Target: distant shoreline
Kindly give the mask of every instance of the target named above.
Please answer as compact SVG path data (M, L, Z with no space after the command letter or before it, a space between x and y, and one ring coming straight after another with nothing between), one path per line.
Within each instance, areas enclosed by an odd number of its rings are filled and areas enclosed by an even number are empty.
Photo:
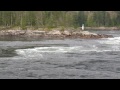
M82 27L75 27L77 28L73 27L64 27L50 28L47 27L43 28L39 28L35 29L35 27L28 27L25 29L24 30L38 30L42 31L46 30L44 31L56 30L54 29L59 30L82 30ZM120 27L85 27L84 31L85 30L120 30ZM0 31L3 30L23 30L22 28L18 27L12 27L14 28L10 27L0 27Z
M120 30L120 27L85 27L85 30Z

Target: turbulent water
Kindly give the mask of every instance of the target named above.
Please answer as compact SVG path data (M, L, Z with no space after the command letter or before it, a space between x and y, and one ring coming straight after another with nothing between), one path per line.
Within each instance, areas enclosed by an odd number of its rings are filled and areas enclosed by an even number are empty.
M7 38L3 37L0 38L0 78L3 79L115 79L119 78L120 80L120 31L93 31L93 32L105 34L110 34L114 36L114 38L98 39L60 39L62 40L54 39L49 40L51 39L45 40L47 39L29 38L15 38L11 37Z

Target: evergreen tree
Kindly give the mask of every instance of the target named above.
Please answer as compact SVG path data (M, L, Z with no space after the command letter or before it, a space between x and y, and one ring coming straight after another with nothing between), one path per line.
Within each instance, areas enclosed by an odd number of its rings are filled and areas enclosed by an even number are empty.
M28 27L33 27L37 29L39 28L48 27L66 27L81 27L82 24L86 24L84 25L92 27L107 26L120 26L120 11L0 11L0 27L21 27L22 29L26 29Z

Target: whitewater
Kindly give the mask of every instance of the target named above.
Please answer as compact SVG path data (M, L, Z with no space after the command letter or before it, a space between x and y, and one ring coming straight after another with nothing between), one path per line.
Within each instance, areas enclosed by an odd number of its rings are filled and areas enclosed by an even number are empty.
M0 38L0 78L2 79L6 78L9 79L13 78L14 79L109 79L113 79L120 78L120 31L111 31L108 30L104 31L92 31L92 32L104 34L109 34L115 36L112 38L92 39L55 39L25 38Z

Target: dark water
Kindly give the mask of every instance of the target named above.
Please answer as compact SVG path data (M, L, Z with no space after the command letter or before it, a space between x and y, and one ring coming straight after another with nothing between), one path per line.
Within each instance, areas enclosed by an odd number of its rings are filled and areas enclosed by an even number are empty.
M3 79L115 79L119 78L120 80L120 31L91 31L93 32L107 34L111 34L115 37L114 38L102 39L96 39L98 40L92 39L87 40L83 39L76 39L52 40L48 40L37 38L29 38L3 37L0 38L0 78Z

